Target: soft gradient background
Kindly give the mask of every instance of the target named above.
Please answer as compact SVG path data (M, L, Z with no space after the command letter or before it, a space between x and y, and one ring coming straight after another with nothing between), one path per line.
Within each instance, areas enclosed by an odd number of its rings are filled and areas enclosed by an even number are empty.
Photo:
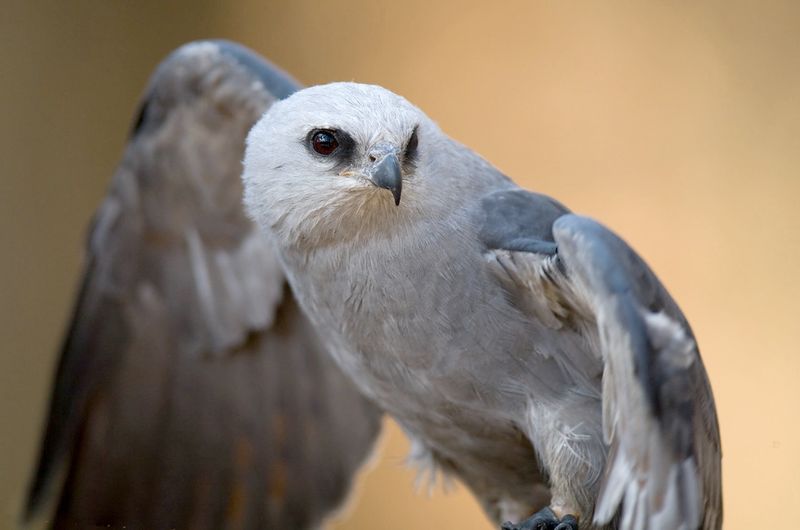
M556 196L575 210L604 220L644 255L680 303L694 326L716 395L723 437L726 529L760 528L765 522L791 526L800 498L800 325L798 321L800 234L800 2L612 2L538 1L467 4L459 1L374 3L337 1L151 2L84 1L44 3L5 0L0 25L0 338L0 528L12 527L34 458L53 365L80 270L84 230L118 160L138 97L152 68L173 48L193 38L224 37L238 40L266 55L307 84L346 79L381 84L406 96L439 122L445 131L471 146L528 188ZM401 464L408 445L391 423L377 464L362 480L357 503L335 527L339 529L491 528L463 488L429 497L412 491L413 472Z

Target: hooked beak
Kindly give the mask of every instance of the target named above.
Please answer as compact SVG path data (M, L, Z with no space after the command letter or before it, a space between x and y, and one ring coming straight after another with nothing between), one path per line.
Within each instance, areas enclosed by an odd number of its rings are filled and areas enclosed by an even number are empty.
M375 186L389 190L393 194L395 205L399 205L402 191L402 178L400 162L395 152L388 152L380 161L375 164L370 172L370 180Z

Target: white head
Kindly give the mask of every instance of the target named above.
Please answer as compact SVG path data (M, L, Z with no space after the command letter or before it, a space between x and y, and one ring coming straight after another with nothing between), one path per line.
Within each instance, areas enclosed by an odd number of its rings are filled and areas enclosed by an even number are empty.
M421 193L421 170L432 143L441 141L443 137L434 123L421 111L403 98L379 86L350 83L335 83L300 90L285 100L275 103L253 128L248 137L244 163L245 203L250 216L289 245L301 245L306 242L318 245L360 233L390 227L413 212L415 200Z

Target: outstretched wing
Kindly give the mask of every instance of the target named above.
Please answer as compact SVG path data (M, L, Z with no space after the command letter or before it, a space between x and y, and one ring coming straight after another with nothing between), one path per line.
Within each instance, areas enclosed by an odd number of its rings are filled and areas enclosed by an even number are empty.
M52 518L53 528L83 528L91 525L136 528L315 528L345 497L355 472L370 450L379 429L380 413L356 391L331 361L294 299L270 244L258 234L242 209L241 163L246 132L271 103L297 89L294 80L241 46L222 41L189 43L172 54L156 71L111 189L95 216L88 243L88 258L83 283L58 366L39 463L31 485L26 512L29 518L52 496L58 500Z
M692 331L681 311L648 266L625 242L596 221L570 214L549 198L517 190L500 192L488 197L483 204L487 220L482 238L492 248L506 250L516 266L503 270L514 277L515 288L530 289L527 309L533 317L580 333L602 362L603 431L610 450L594 514L595 524L607 524L616 516L622 529L718 529L722 520L719 433L713 397Z

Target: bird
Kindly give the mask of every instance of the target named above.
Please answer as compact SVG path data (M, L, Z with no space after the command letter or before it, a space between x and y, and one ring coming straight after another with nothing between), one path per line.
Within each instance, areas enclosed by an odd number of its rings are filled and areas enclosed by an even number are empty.
M278 259L300 305L339 366L368 398L395 419L412 441L413 456L422 465L458 478L472 491L489 517L505 530L615 528L629 530L720 529L722 521L720 436L713 395L692 329L673 298L641 257L622 239L599 222L574 213L550 197L521 188L474 151L447 136L432 119L406 99L380 86L345 82L308 87L272 105L247 135L243 176L245 209L277 249Z
M279 264L276 251L243 211L241 172L245 134L269 106L301 88L293 78L243 46L227 41L198 41L181 46L159 65L147 88L117 172L90 226L82 282L56 371L38 463L32 477L23 520L45 519L51 529L101 528L216 529L318 528L342 505L364 460L370 456L384 414L360 393L325 350L325 345L299 307Z

